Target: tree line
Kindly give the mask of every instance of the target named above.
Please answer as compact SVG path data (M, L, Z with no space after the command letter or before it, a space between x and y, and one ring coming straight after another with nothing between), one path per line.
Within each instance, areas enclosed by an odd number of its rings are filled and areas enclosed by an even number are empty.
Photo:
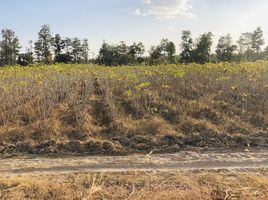
M0 43L0 66L13 65L20 64L18 65L26 66L37 62L46 64L61 63L86 63L93 62L102 65L110 66L143 64L148 65L185 63L186 64L191 63L224 62L253 61L263 59L268 59L268 47L262 49L265 43L261 27L256 28L253 32L242 33L237 42L234 43L230 34L220 37L217 44L215 52L212 52L213 36L211 32L205 33L194 39L192 36L191 31L187 30L182 31L181 40L179 43L180 54L176 54L176 47L175 43L167 39L162 39L159 44L150 48L147 55L145 55L145 46L140 42L129 45L122 41L118 44L109 44L104 41L100 49L97 58L89 59L89 44L87 39L63 37L60 34L52 35L50 25L43 25L41 29L38 33L38 38L36 42L30 41L24 53L20 53L20 48L19 40L14 31L9 29L2 29Z
M0 66L13 65L19 64L20 65L25 66L38 62L46 64L61 63L89 63L89 45L87 39L71 38L67 37L63 38L60 34L52 35L51 30L49 25L43 25L41 29L38 33L38 38L36 42L31 41L30 40L25 53L19 53L21 48L19 42L19 40L14 31L9 29L5 29L1 31L2 38L0 41Z

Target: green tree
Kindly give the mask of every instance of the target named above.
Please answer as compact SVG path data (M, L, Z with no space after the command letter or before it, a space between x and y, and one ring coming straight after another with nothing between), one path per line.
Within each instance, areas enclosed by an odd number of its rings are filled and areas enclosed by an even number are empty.
M71 63L73 59L71 55L71 39L67 38L66 39L62 39L62 37L58 34L56 34L54 39L54 43L53 43L55 58L54 56L54 61L58 63Z
M150 50L149 51L150 56L149 57L149 64L151 65L160 64L162 61L162 59L161 59L163 55L162 54L162 48L159 46L152 46Z
M142 57L145 51L145 49L144 45L140 42L138 43L134 43L130 46L129 46L128 50L128 54L130 63L134 64L138 63L140 64L143 60L143 58Z
M191 62L192 62L193 47L193 40L191 36L191 32L186 30L185 29L182 33L181 41L182 39L182 41L180 45L182 50L180 54L181 60L181 62L187 64Z
M169 62L167 63L174 63L174 55L176 51L175 44L171 41L170 41L167 39L162 39L161 44L160 42L160 47L162 51L162 53L161 54L165 57L163 58Z
M244 59L243 57L245 57L245 60L248 61L250 60L252 55L254 52L252 48L253 40L253 34L249 32L245 32L247 33L242 33L238 41L237 42L237 43L239 47L239 53L241 58Z
M65 48L66 55L67 53L70 57L71 56L72 48L72 39L68 37L67 36L64 40Z
M48 25L43 25L41 29L38 34L38 39L35 43L35 50L38 60L43 62L46 64L51 64L52 62L52 55L51 50L53 43L53 38L51 34L50 26Z
M145 60L142 57L145 51L144 46L142 43L134 43L130 46L129 46L123 41L122 41L118 44L114 45L110 45L104 41L98 55L97 62L98 64L102 64L108 66L112 66L133 64L140 63Z
M193 54L194 62L202 64L206 63L210 61L210 57L211 47L213 43L212 36L213 36L211 32L207 33L205 33L200 36L197 42L196 47L193 52Z
M113 53L115 65L127 65L129 61L128 56L128 47L124 41L122 41L119 43L120 44L115 46L111 49L113 49Z
M227 36L223 36L219 39L216 51L217 56L217 60L220 61L226 61L231 62L234 58L235 57L234 53L237 48L237 46L232 44L232 38L230 34L225 35Z
M173 63L175 62L174 55L176 51L175 44L167 39L162 39L160 43L160 45L151 47L150 51L149 52L150 56L149 59L149 63L152 64L158 64L169 63Z
M99 54L97 59L97 63L101 65L111 66L114 65L114 52L113 47L109 45L109 44L104 41L101 48L100 47Z
M260 53L261 48L265 43L265 42L263 38L263 32L261 28L262 27L259 27L255 30L254 31L252 35L252 47L258 55L259 51Z
M15 34L15 32L9 29L4 29L6 30L2 30L1 35L2 35L2 39L0 42L0 65L14 65L17 63L17 59L20 47L19 45L19 41Z
M81 54L82 58L82 59L84 63L88 63L89 61L89 46L88 39L84 39L82 42L82 50L81 48L82 53L81 51L82 55Z
M55 60L57 60L56 58L60 56L62 54L65 47L65 42L61 37L59 34L56 34L54 38L54 42L53 44L54 48Z
M71 43L72 50L71 55L73 59L73 62L78 63L80 63L82 61L82 57L83 49L81 40L78 38L74 38Z

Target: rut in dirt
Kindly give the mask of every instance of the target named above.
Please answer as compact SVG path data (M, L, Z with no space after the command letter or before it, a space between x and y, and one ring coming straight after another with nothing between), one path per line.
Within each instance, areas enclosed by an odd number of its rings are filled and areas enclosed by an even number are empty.
M49 158L41 157L30 157L6 159L0 159L0 175L37 174L50 174L82 172L114 172L137 171L174 170L199 170L236 169L240 170L247 169L251 170L262 168L268 168L268 149L264 150L260 150L247 152L205 152L201 153L190 151L173 154L162 154L119 156L98 156L76 157Z

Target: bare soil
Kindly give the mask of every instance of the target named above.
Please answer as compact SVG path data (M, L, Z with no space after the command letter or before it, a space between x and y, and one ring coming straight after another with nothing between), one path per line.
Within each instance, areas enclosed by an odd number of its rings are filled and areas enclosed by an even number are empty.
M148 171L171 170L205 170L228 169L237 169L241 170L245 169L252 170L262 168L268 168L268 149L263 149L261 150L255 150L239 152L225 151L214 151L204 152L186 151L173 154L152 154L154 153L143 155L117 156L96 156L74 157L25 157L19 158L1 159L0 174L14 175L21 174L45 174L50 173L54 174L80 172L115 172L138 171Z

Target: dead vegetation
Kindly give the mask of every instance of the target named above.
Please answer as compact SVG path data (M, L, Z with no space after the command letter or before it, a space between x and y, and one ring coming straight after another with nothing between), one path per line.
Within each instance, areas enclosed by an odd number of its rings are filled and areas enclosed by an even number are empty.
M0 200L27 200L34 199L69 200L81 199L90 200L104 199L119 200L124 199L137 200L148 199L163 200L167 199L217 200L264 200L268 198L268 176L267 171L263 170L256 173L219 171L215 172L138 172L112 173L106 174L85 174L59 175L37 175L14 177L0 177Z
M49 153L61 153L118 154L154 151L158 152L175 151L191 147L224 147L233 148L256 147L267 147L268 141L268 62L256 62L256 63L195 65L183 66L146 67L131 67L109 68L94 66L68 66L63 65L22 68L4 68L0 70L0 154L30 153L34 154Z

